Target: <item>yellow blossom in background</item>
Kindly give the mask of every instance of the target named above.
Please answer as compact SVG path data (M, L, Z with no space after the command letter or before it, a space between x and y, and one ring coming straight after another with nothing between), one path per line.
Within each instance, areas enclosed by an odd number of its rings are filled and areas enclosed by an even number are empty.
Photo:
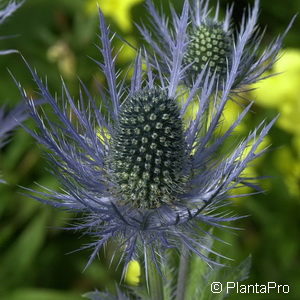
M242 177L249 178L254 178L258 176L256 169L257 166L262 163L262 160L266 157L263 156L256 158L255 165L253 164L248 165L245 169L241 174ZM246 194L250 193L254 191L253 188L246 186L241 186L237 189L235 189L230 192L231 195L237 195ZM256 153L258 153L269 146L270 146L271 142L270 136L266 136L262 142L258 147L256 151ZM246 158L246 157L249 153L252 146L255 142L255 140L253 140L249 145L242 154L240 159L242 160ZM238 198L233 198L235 202L242 202L240 197L236 197ZM260 184L255 180L254 180L250 182L254 184ZM267 183L265 180L264 185L264 189L266 188L265 184Z
M223 113L222 120L218 129L218 134L223 135L232 125L237 119L242 112L245 107L244 104L240 103L240 98L235 100L229 101L227 102ZM247 166L241 175L248 178L254 178L258 176L256 170L256 166L261 163L263 156L257 158L255 165L251 165ZM190 104L184 116L184 120L187 121L191 119L195 119L199 108L199 103L195 101ZM253 192L253 188L246 186L239 186L238 188L230 191L230 195L236 195L247 194ZM234 134L240 135L247 131L246 123L242 122L234 129ZM266 136L262 143L259 146L256 152L258 152L268 147L271 143L270 137ZM242 154L240 159L244 159L248 155L251 147L255 141L254 139L245 150ZM239 203L241 198L240 197L232 198L235 203ZM188 94L185 95L183 102L187 99ZM256 184L255 180L251 183ZM213 99L211 99L211 100L213 104ZM182 103L179 105L182 106ZM207 117L210 118L210 116Z
M98 6L100 7L104 15L111 18L120 28L124 32L130 32L133 28L132 24L133 22L131 18L130 12L133 7L137 4L143 2L143 0L88 0L86 6L86 10L88 14L98 14ZM137 42L133 35L128 34L125 39L130 45L127 44L120 40L116 39L116 48L121 50L118 54L118 63L125 64L133 62L136 56L136 50L133 48L137 46ZM126 75L129 79L133 73L133 68L131 67ZM133 47L129 46L132 45Z
M292 142L293 146L296 151L297 158L300 160L300 135L298 135L294 137Z
M97 136L101 142L103 142L104 144L105 141L110 139L110 135L108 129L103 127L101 128L102 127L98 127L97 132Z
M279 108L280 116L279 120L278 121L278 126L286 131L296 135L300 136L300 84L298 87L298 95L294 99L289 102L285 103Z
M255 85L256 90L253 91L254 98L257 103L265 107L278 109L280 115L277 126L293 134L300 135L300 121L299 117L300 113L300 50L294 49L288 49L281 54L282 56L275 64L272 73L266 74L267 75L280 73L280 74L260 82Z
M137 42L135 38L131 36L130 36L126 38L126 41L130 44L130 45L129 45L120 40L116 47L122 50L119 53L117 58L119 63L124 63L133 62L135 59L137 53L135 49L133 47L138 47L137 46ZM132 45L132 47L131 46L129 46Z
M130 285L135 286L137 286L140 282L141 270L139 262L135 260L133 260L129 262L127 270L125 277L125 282Z
M273 75L278 74L275 76L273 76L265 80L261 81L254 85L255 90L253 92L256 102L261 105L267 107L281 108L283 104L287 103L291 104L299 95L300 83L300 50L296 49L288 49L281 53L281 57L275 64L272 71L263 75Z
M298 155L298 158L294 155L293 150L286 146L285 146L276 151L276 155L275 156L274 161L283 175L282 177L291 195L296 197L300 195L300 184L299 186L300 178L300 160Z
M66 42L62 40L58 40L57 42L50 47L49 48L47 52L47 58L52 62L57 63L60 73L65 77L69 79L73 79L75 77L76 73L76 59L74 54L69 46Z
M261 151L267 148L271 145L271 140L269 136L267 134L263 140L259 146L258 146L256 151L255 152L255 153L259 153ZM256 141L255 138L243 152L240 159L243 160L244 160L249 153L251 149L251 148ZM264 156L260 156L262 157L257 157L255 161L256 164L260 163L260 161L264 159Z
M243 185L239 185L238 187L229 191L229 193L232 197L233 195L236 196L237 194L237 197L232 198L232 201L237 204L244 204L244 199L238 195L248 194L256 191L251 187L250 187ZM242 176L246 178L252 178L257 177L257 173L255 167L251 166L247 166L249 167L245 168L241 175ZM252 180L251 183L253 184L257 184L259 185L256 180Z
M228 101L224 109L223 114L218 130L218 134L222 135L223 134L228 130L237 119L242 112L245 107L244 105L240 103L240 99L229 101ZM184 116L184 120L187 121L191 119L195 119L199 108L198 102L197 101L193 101L188 107ZM235 132L237 132L241 133L246 132L246 128L245 124L242 122L235 128ZM180 107L181 107L188 97L188 90L187 92L186 90L183 98L182 103L179 103ZM211 104L213 104L214 99L211 99Z
M133 6L137 4L142 2L144 0L88 0L86 6L87 12L92 14L97 13L97 6L98 4L105 16L111 17L118 26L125 32L131 31L132 27L132 22L130 12Z
M221 134L225 134L225 133L237 119L242 112L244 108L240 102L239 104L240 99L235 99L237 100L228 101L226 104L223 114L222 123L220 127ZM235 132L241 133L246 132L247 129L243 121L236 127Z
M296 197L300 195L300 188L299 184L300 180L300 97L300 50L296 49L287 49L282 54L282 56L276 63L271 74L282 73L278 75L265 80L255 85L256 90L253 91L256 103L265 107L269 107L277 109L280 114L279 118L276 124L278 127L292 135L292 146L288 146L286 145L277 150L276 150L274 162L283 175L284 181L291 195Z

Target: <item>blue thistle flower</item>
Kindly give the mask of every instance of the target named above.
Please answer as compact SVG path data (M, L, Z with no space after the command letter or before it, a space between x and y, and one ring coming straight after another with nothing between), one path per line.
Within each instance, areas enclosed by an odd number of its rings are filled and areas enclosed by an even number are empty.
M218 79L219 89L227 78L227 74L232 68L236 69L235 81L232 85L232 89L237 90L260 80L263 73L272 67L273 63L277 60L278 53L282 46L283 39L288 31L293 22L293 19L283 34L279 36L262 51L262 40L265 33L258 30L257 22L259 11L259 0L255 0L255 3L252 9L249 8L248 13L242 16L240 28L236 30L232 28L231 21L233 6L227 8L224 19L222 21L219 16L219 7L217 5L214 16L209 6L209 0L194 0L189 4L190 0L185 0L184 5L189 7L189 25L179 38L184 40L186 44L183 50L185 54L184 59L184 63L187 67L183 80L190 87L202 70L207 69L211 74L215 74ZM147 44L149 45L154 55L164 67L164 72L170 72L170 65L172 61L172 54L180 41L176 39L178 28L180 25L180 19L172 6L170 7L171 11L171 20L157 11L151 0L146 0L150 17L151 31L145 25L137 26Z
M240 218L218 210L230 204L228 193L243 184L252 184L240 175L249 163L264 152L256 150L275 121L268 123L263 122L230 153L222 157L217 152L251 108L249 104L224 135L218 137L218 127L231 90L239 75L235 67L229 70L221 92L214 90L217 77L201 70L185 101L180 85L186 70L183 50L186 46L184 35L188 27L188 5L185 1L182 15L178 17L176 36L177 44L170 54L170 73L164 74L159 63L151 64L147 53L137 55L129 89L119 77L115 67L116 56L112 54L111 43L113 38L100 11L100 33L101 45L99 49L103 57L103 62L96 61L106 78L107 89L99 91L109 115L105 117L85 85L81 83L80 99L75 102L64 83L61 105L34 71L28 66L42 98L51 108L57 119L53 120L46 114L39 110L18 84L23 97L28 100L30 112L39 128L38 133L27 129L38 142L48 148L48 158L63 187L61 192L47 189L43 192L32 191L32 197L49 205L83 214L79 224L70 227L76 230L82 230L95 240L81 249L92 248L92 253L87 265L91 263L101 248L110 240L118 239L126 263L144 253L149 254L158 268L158 258L167 248L186 249L198 255L207 261L212 262L203 252L223 256L204 246L203 235L212 235L205 228L205 224L211 227L227 228L226 222ZM191 101L197 101L199 105L195 118L185 122L183 117ZM141 70L144 62L147 71ZM210 109L212 98L215 106ZM145 259L146 270L148 259L146 254ZM182 107L177 106L179 102L184 103Z

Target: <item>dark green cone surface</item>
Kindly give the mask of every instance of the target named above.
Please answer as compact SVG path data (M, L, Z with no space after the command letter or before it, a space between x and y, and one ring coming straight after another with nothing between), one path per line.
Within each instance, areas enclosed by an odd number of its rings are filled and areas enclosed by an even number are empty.
M188 47L187 52L184 58L184 62L186 65L192 63L191 69L194 76L197 76L205 66L207 62L210 69L211 73L216 71L216 75L221 76L226 76L227 68L227 64L226 59L229 60L232 47L230 38L227 33L223 30L221 26L215 24L213 25L202 25L191 33L190 38L191 41Z
M137 208L157 208L163 203L171 203L174 199L174 195L180 186L183 161L184 145L182 122L179 116L179 111L177 105L173 99L169 99L165 93L159 90L147 90L139 93L127 100L124 104L119 116L119 125L116 133L112 141L112 147L110 159L111 168L113 172L113 179L118 187L119 198L125 203L130 203Z

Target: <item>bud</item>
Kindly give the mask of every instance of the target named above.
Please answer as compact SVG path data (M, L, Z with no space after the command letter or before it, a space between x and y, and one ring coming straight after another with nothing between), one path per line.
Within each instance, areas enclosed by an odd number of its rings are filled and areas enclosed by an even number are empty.
M124 281L128 284L132 286L138 286L141 281L141 267L138 261L136 260L131 260L128 264L127 270L126 272Z
M193 30L189 36L190 40L184 59L185 65L193 63L191 67L192 76L194 77L202 71L207 63L211 73L216 72L216 75L223 78L226 76L227 70L227 61L230 65L230 54L232 50L232 42L230 36L223 29L220 25L216 24L204 24L199 27Z
M178 187L181 182L181 176L183 164L184 150L184 143L182 123L177 105L173 99L169 99L164 91L158 90L145 90L134 95L125 102L119 116L119 124L115 135L112 139L112 150L109 159L113 173L113 180L118 184L118 188L119 197L123 203L128 203L137 208L145 208L149 209L159 207L162 203L171 204L174 200L174 194L178 193Z

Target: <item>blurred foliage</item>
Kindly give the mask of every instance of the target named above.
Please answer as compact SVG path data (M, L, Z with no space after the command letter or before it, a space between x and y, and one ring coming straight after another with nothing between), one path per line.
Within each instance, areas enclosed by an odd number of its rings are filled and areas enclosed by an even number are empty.
M234 136L235 140L264 119L270 120L280 112L280 116L265 145L271 145L270 151L246 171L250 174L260 176L268 175L272 177L263 181L265 193L240 200L233 199L233 209L239 214L251 216L234 223L244 229L235 235L230 232L215 232L218 237L230 242L231 246L219 244L216 248L237 261L236 265L251 253L253 258L248 283L265 283L273 280L280 284L289 284L291 291L284 299L300 299L300 152L300 22L298 18L286 40L286 49L270 74L284 72L278 76L270 78L256 85L257 90L248 93L247 97L255 101L252 111ZM56 178L47 171L47 165L40 149L29 135L22 129L18 129L0 154L0 169L8 184L0 185L0 299L15 300L55 300L82 299L80 295L92 290L116 292L116 282L120 282L121 274L120 269L110 255L118 245L108 245L97 260L82 273L90 253L86 251L67 254L88 242L88 238L60 229L72 222L72 215L52 209L27 197L21 186L38 189L37 183L52 188L60 188ZM18 49L42 77L46 78L50 89L59 94L61 90L60 74L69 86L74 98L78 96L78 75L98 99L97 85L104 80L95 63L89 57L101 60L97 48L98 21L96 0L28 0L0 29L0 35L17 35L17 37L1 40L1 49ZM142 0L100 0L99 2L113 29L134 45L142 44L141 38L132 22L148 22ZM0 103L11 107L20 101L20 95L7 70L7 67L33 97L39 98L29 73L19 55L0 56ZM285 28L292 16L300 10L300 0L270 1L262 0L261 24L267 26L266 43ZM220 132L238 115L247 101L238 99L228 105ZM120 54L117 64L121 69L130 65L134 57L134 51L125 45ZM248 4L247 0L235 1L234 19L238 22L242 9ZM233 295L229 299L258 299L251 295ZM282 295L274 295L258 298L263 299L282 299ZM157 5L167 6L168 1L155 0ZM175 10L180 7L182 1L174 1ZM221 9L230 1L220 0ZM115 44L116 50L123 44L121 40ZM29 120L27 126L33 126Z
M119 27L123 32L131 31L133 27L131 16L130 14L131 8L137 4L142 2L144 0L101 0L103 1L95 0L89 0L86 7L87 11L94 15L97 11L95 9L96 5L98 5L106 16L111 17L113 20Z

